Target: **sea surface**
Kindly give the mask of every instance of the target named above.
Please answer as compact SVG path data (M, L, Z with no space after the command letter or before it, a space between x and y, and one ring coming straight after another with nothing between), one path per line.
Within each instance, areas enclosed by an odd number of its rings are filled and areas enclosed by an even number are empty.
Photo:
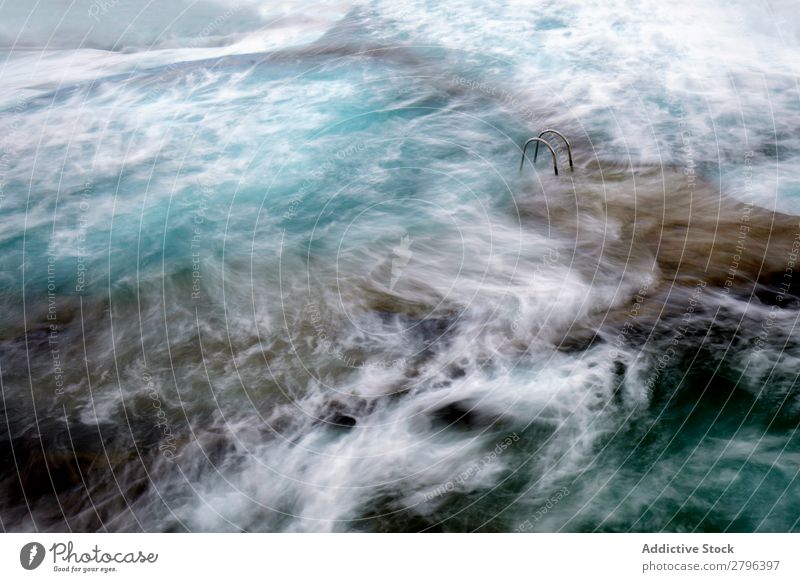
M97 0L6 2L0 6L0 521L3 531L277 531L286 532L507 531L800 531L800 330L800 24L792 0L617 1L613 0L281 2ZM562 139L548 133L559 168L544 145L520 167L522 144L545 129L556 129L570 140L574 169Z

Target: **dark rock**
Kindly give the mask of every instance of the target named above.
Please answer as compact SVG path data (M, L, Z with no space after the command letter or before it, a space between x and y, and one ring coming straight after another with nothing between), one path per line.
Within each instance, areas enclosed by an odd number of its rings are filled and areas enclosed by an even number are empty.
M346 428L350 428L354 427L357 423L356 419L351 416L344 414L334 414L327 422L338 427Z
M431 417L436 420L450 427L458 428L466 430L474 430L482 428L486 428L496 424L501 420L501 415L495 413L477 409L475 403L470 400L464 400L447 404L436 409L431 412Z

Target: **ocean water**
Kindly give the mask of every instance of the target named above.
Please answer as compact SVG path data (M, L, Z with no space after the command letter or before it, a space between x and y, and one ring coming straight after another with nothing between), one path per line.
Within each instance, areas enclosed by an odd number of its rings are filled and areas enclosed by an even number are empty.
M0 3L0 524L5 531L792 531L800 529L799 299L800 205L800 31L791 1L609 2L285 2L274 8L258 2L87 0L67 2ZM560 173L554 177L549 150L519 171L521 144L548 127L568 136L576 166L570 172L565 145L551 135Z

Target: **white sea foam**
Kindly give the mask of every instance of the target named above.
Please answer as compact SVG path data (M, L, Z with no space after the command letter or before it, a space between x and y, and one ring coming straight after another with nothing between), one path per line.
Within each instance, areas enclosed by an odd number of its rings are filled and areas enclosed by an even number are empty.
M771 3L769 15L747 4L647 2L634 10L622 2L457 2L433 11L426 3L299 3L264 8L260 3L176 3L158 12L141 2L76 2L65 15L55 3L41 3L20 36L29 7L0 7L0 41L9 51L0 71L1 226L5 355L21 367L30 356L38 384L49 388L48 351L23 340L48 312L40 294L58 269L61 344L70 367L67 391L70 418L85 431L102 426L115 459L128 460L119 480L150 484L132 500L133 514L116 513L109 528L323 531L432 528L467 514L455 529L518 525L567 485L576 489L531 529L632 528L648 504L668 524L661 503L676 503L681 483L663 485L680 460L649 451L656 461L637 472L629 464L653 436L638 424L648 411L658 420L684 388L665 396L660 382L684 364L679 358L653 376L692 293L666 279L643 244L618 251L630 224L604 213L602 203L624 203L631 180L590 184L584 172L594 157L682 169L719 163L724 192L765 207L796 208L800 113L795 77L798 34L790 3ZM738 354L727 373L749 374L741 389L760 403L792 396L792 386L769 379L797 367L795 313L708 288L692 322L691 349ZM518 175L518 141L545 125L563 128L575 141L577 170L552 177L541 168ZM747 457L746 439L736 430L697 446L697 455L724 464ZM755 458L789 473L793 456L767 438ZM595 213L572 218L552 196L580 196ZM665 197L656 179L639 180L638 205ZM9 393L29 394L22 368L4 384ZM668 312L631 316L632 305L666 304ZM23 267L28 293L25 322L17 313ZM43 390L36 404L63 413L52 391ZM708 480L713 495L736 479L728 475ZM77 292L74 277L83 258L89 282ZM683 468L692 485L703 476ZM518 516L500 516L510 504Z

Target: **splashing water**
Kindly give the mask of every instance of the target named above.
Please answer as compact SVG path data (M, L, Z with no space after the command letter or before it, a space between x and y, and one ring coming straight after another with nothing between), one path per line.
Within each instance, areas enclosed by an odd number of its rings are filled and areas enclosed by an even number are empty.
M657 3L633 8L623 2L456 2L437 8L419 2L302 3L267 9L256 2L179 2L157 9L142 1L0 6L0 210L1 331L0 518L6 531L150 531L793 531L798 529L798 393L800 285L793 279L800 245L800 104L795 72L800 36L790 3ZM551 126L570 137L576 164L570 173L564 146L553 140L561 174L553 177L547 150L518 172L521 143Z

